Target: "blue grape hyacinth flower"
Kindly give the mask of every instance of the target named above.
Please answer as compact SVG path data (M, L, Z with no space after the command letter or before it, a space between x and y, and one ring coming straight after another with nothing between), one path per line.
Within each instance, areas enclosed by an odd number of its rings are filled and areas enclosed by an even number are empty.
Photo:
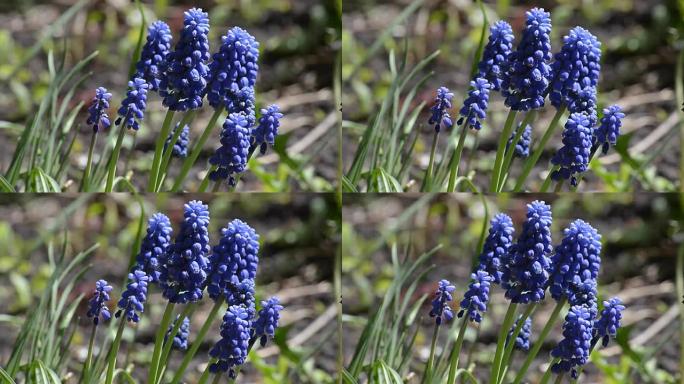
M503 213L498 213L490 222L490 226L488 235L484 243L483 250L479 257L479 264L478 269L487 272L491 277L493 283L500 284L502 273L502 263L506 258L513 243L514 226L510 217Z
M156 21L148 27L148 33L146 38L146 42L142 48L140 58L136 65L136 73L133 77L138 77L144 79L149 85L150 91L158 91L162 75L163 67L170 49L172 35L169 27L164 21Z
M470 82L470 89L462 107L460 111L461 118L456 122L460 125L465 121L470 127L477 130L481 130L481 120L485 119L488 106L490 85L486 79L482 78L477 78Z
M244 115L247 121L247 126L251 128L256 124L255 100L254 87L244 87L237 91L231 93L227 96L226 103L227 103L226 108L229 113L229 115L233 113Z
M588 167L592 143L592 131L590 119L586 114L572 113L565 125L562 141L563 145L554 155L551 160L552 164L561 167L552 173L551 178L556 181L570 179L571 185L576 187L577 183L576 175L586 171Z
M206 62L210 59L208 38L209 28L209 16L199 8L192 8L184 13L184 25L181 31L179 40L174 48L167 56L163 75L159 84L159 93L163 98L163 104L173 111L185 111L200 108L203 104L202 100L207 86L207 79L209 75L209 68Z
M554 266L554 270L550 278L550 285L549 290L554 300L568 299L571 305L581 304L585 301L584 296L594 291L591 281L597 280L601 262L601 235L590 224L578 218L570 224L564 231L564 236L560 244L555 248L555 252L551 259Z
M187 350L188 346L188 338L190 330L190 320L186 315L183 319L178 331L174 337L172 341L172 348L183 351ZM164 339L164 343L166 343L175 325L180 319L180 315L177 315L175 320L169 327L165 335Z
M552 67L554 78L551 86L552 90L549 96L552 104L558 108L563 104L570 105L580 90L588 87L597 88L600 71L601 45L597 38L587 30L581 27L575 27L564 38L564 42L560 52L555 55ZM579 112L579 111L568 108L572 112Z
M552 372L559 374L562 373L570 372L573 379L578 379L578 372L576 368L585 364L588 360L591 347L593 320L590 312L585 306L572 306L569 312L565 318L565 322L563 326L563 334L564 338L551 352L552 356L561 360L552 366Z
M157 283L159 279L161 265L164 261L171 242L172 227L169 218L165 215L161 213L156 213L148 220L148 224L145 237L142 239L140 251L136 257L136 264L133 269L139 269L145 272L148 276L151 283Z
M165 262L161 264L159 279L159 284L165 298L174 303L180 303L195 302L201 300L203 296L203 290L211 267L209 263L208 255L210 251L208 228L210 219L208 206L199 201L191 201L184 206L184 217L180 230L174 242L169 248Z
M143 119L146 107L148 84L142 78L135 78L127 83L129 88L126 98L123 100L118 112L119 116L115 122L116 125L124 124L124 126L135 130L139 130L139 121Z
M531 139L532 128L530 125L526 125L522 134L519 140L514 149L514 157L525 158L529 157L529 150ZM517 134L518 130L523 129L519 124L515 132L513 132L509 138L507 143L506 150L509 148L513 140Z
M502 78L510 55L512 51L512 46L514 37L511 25L504 21L498 21L490 27L490 34L486 45L483 51L481 60L478 64L478 77L486 79L491 86L491 90L498 91L501 89Z
M456 288L447 280L444 279L439 282L438 288L435 293L435 297L432 303L432 308L429 314L430 317L435 317L436 324L440 326L443 321L449 321L454 318L453 312L448 303L453 300L452 293Z
M123 314L128 320L137 323L140 319L139 314L144 311L144 305L146 301L147 295L148 282L149 278L142 270L136 270L128 274L128 278L129 282L126 289L122 294L122 296L118 303L119 309L116 314L117 318Z
M599 127L594 131L593 142L595 146L601 145L603 154L607 153L609 148L617 143L617 139L620 134L620 129L622 125L622 119L626 116L618 105L611 105L611 106L603 110L604 114L600 121Z
M283 116L277 105L274 104L265 109L261 109L261 115L258 126L253 130L252 135L254 141L254 145L260 146L260 152L262 155L266 153L267 145L273 146L275 142L275 138L278 133L278 129L280 125L280 120Z
M88 303L89 307L86 316L93 319L94 325L98 325L101 320L106 321L111 318L111 314L107 305L107 303L110 299L110 293L113 289L106 280L101 279L96 282L96 286L92 296Z
M249 154L250 142L250 133L248 119L242 114L233 113L228 116L223 125L220 141L221 145L209 159L210 164L217 166L218 168L210 173L209 177L212 181L216 181L228 179L228 184L235 187L236 181L234 175L245 171Z
M436 132L440 132L442 125L447 129L453 127L453 122L449 113L448 110L452 108L452 103L453 93L446 87L443 86L438 88L434 103L430 110L431 112L431 116L428 122L431 125L433 125Z
M249 291L247 280L251 280L253 293L253 282L256 276L259 259L258 255L259 249L259 236L253 228L238 218L230 222L227 227L223 228L221 238L218 245L214 246L210 259L213 269L207 288L210 297L215 300L224 295L229 305L237 304L243 301L245 293Z
M211 107L225 106L230 113L240 112L233 109L232 104L237 97L239 92L244 89L254 89L258 72L259 44L254 37L245 30L239 27L232 27L222 39L222 43L218 51L212 55L212 61L209 66L210 78L207 88L207 98Z
M551 53L550 34L552 28L550 14L541 8L534 8L526 13L527 18L521 41L515 51L510 54L505 73L502 77L501 88L502 94L505 98L505 104L515 111L527 111L543 107L545 97L551 76L551 68L550 61L552 57Z
M530 318L527 318L524 323L518 335L515 340L515 344L514 348L520 350L524 351L528 351L530 347L530 340L532 321ZM508 343L513 334L515 329L518 325L521 319L520 315L514 324L509 331L507 336L506 343Z
M479 323L482 321L482 313L486 312L489 298L490 283L492 278L486 271L479 270L471 274L471 282L468 289L465 293L463 299L460 303L461 310L457 313L459 318L466 314L469 316L470 320Z
M570 113L578 113L585 114L589 119L589 126L593 129L597 122L596 97L597 92L595 86L588 86L571 92L571 96L568 97L567 104L567 108Z
M621 325L622 313L625 309L625 307L620 299L615 296L608 301L603 302L604 307L601 313L600 318L596 321L594 329L594 338L601 338L603 347L607 346L610 338L616 336L617 332Z
M249 346L251 323L247 311L241 306L234 305L229 307L224 316L220 332L221 338L212 348L209 353L211 357L219 360L209 366L209 370L214 373L221 372L228 372L230 377L234 379L236 375L234 368L243 364L247 356Z
M503 263L502 286L506 291L506 297L514 303L525 304L532 302L539 302L544 299L551 266L549 255L552 250L551 226L552 220L551 207L542 201L534 201L527 205L527 216L520 236L515 244L511 248L507 258Z
M254 333L252 337L256 337L260 339L260 344L263 348L266 344L268 337L274 337L276 328L277 328L280 317L280 312L284 308L277 297L272 297L265 301L261 301L262 307L259 311L258 317L254 324Z
M110 127L111 123L107 111L110 106L109 102L112 96L105 87L98 87L90 105L88 111L89 116L87 120L87 124L91 125L93 129L93 132L97 133L100 127L106 129Z
M187 157L188 151L189 137L190 127L186 124L183 128L177 140L172 149L172 157L183 158ZM179 129L179 124L177 124L175 128L170 133L165 142L164 147L165 152L167 148L176 132L177 129Z

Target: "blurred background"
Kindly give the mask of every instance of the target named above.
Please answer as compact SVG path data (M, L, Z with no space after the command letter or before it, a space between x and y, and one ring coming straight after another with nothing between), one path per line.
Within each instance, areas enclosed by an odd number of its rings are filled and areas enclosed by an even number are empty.
M17 195L0 195L0 248L5 249L0 260L0 362L7 363L19 330L47 286L54 269L52 262L64 253L67 260L96 244L100 245L86 261L89 268L84 275L72 277L73 291L67 296L70 303L81 293L89 297L98 279L106 279L114 288L111 300L117 300L136 250L132 247L142 218L146 227L148 218L155 212L162 212L169 217L176 233L182 220L184 203L197 198L209 205L211 219L209 232L212 245L218 242L220 230L236 217L246 222L260 235L260 260L256 283L257 301L277 294L285 307L275 339L264 348L257 348L244 367L242 381L252 383L331 383L337 370L336 317L337 313L332 284L334 259L339 247L339 208L331 194L308 195L263 194L239 195L173 195L163 194L138 197L122 194L81 196ZM144 314L138 326L126 328L119 360L131 364L133 377L143 382L154 344L154 336L166 302L156 286L151 286ZM92 322L84 316L88 305L84 299L77 307L73 323L73 339L65 357L65 372L59 372L60 377L69 377L68 370L80 370L86 355ZM185 374L186 382L197 382L208 360L208 350L219 339L219 324L217 320ZM213 302L207 297L202 302L191 324L190 343L211 308ZM178 366L183 355L176 351L171 356L171 366Z
M553 27L551 37L552 52L559 51L563 38L574 26L582 26L595 35L602 44L602 68L599 82L598 107L602 109L613 104L620 104L626 113L621 137L615 150L593 162L581 189L605 191L649 190L674 191L679 179L679 156L678 123L683 117L678 113L684 100L675 94L677 60L684 46L684 2L672 0L523 1L483 0L483 7L490 25L501 19L510 23L515 35L514 50L525 22L525 12L534 7L542 7L551 13ZM344 141L343 157L346 171L352 161L361 134L387 94L391 81L388 54L393 49L398 63L406 52L409 69L438 49L439 55L421 74L434 74L420 86L409 110L425 101L426 105L414 128L420 132L413 158L412 177L420 181L428 163L433 131L427 122L437 87L446 86L455 94L452 116L456 115L466 95L474 55L478 47L484 20L478 2L469 0L371 1L345 0L343 19ZM476 185L483 185L491 171L497 143L507 112L500 94L495 92L490 95L488 118L480 133L468 135L464 157L469 169L476 171ZM560 128L529 178L538 186L544 179L550 157L560 146ZM547 127L556 109L548 104L537 117L532 137L538 139ZM517 176L521 164L516 160L513 173ZM477 151L469 150L477 141Z
M178 1L168 0L141 0L147 24L160 19L169 24L176 43L183 22L183 12L192 7L201 7L210 14L210 52L215 52L222 36L232 27L239 26L247 30L260 42L260 69L256 86L256 98L258 109L277 102L285 115L275 149L258 159L244 176L242 190L287 191L292 190L332 191L338 168L337 120L334 116L333 71L339 36L339 14L335 0ZM97 86L104 86L113 93L110 116L114 116L126 89L129 64L137 42L142 20L136 3L131 0L74 0L40 1L9 0L0 2L0 134L2 139L0 167L7 168L18 137L26 121L31 119L49 84L48 49L54 50L56 66L64 55L65 67L69 68L96 50L100 53L83 72L91 75L77 85L68 105L72 109L81 101L89 105ZM154 152L154 143L165 113L157 93L149 95L146 122L136 136L127 135L122 154L128 170L144 177L133 177L133 181L144 179ZM86 115L84 108L75 119L76 126L68 136L75 139L70 171L79 175L85 167L91 129L85 125ZM188 190L196 190L206 167L206 161L218 144L219 128L209 141L185 185ZM206 104L191 126L191 141L197 138L208 122L213 110ZM68 8L80 4L66 17Z
M378 307L393 277L393 267L390 255L391 245L396 244L400 257L408 254L409 263L438 245L442 246L423 266L432 267L418 283L411 305L423 295L428 295L409 334L417 327L416 347L411 352L413 359L408 369L420 376L429 354L434 319L429 317L430 303L439 279L449 279L456 287L452 308L456 308L469 284L469 277L478 259L478 243L483 230L488 230L490 217L500 212L508 214L515 224L514 242L520 232L527 210L525 205L538 198L551 205L553 214L552 236L554 245L560 243L563 229L576 218L588 221L602 236L602 263L599 278L599 300L620 296L627 308L623 314L623 327L608 347L594 351L581 383L674 383L681 374L679 344L679 327L684 325L675 286L675 267L677 247L681 247L681 207L678 195L670 194L515 195L481 196L466 194L414 195L404 194L372 198L360 195L345 195L343 214L343 271L345 330L348 340L358 340L344 344L345 364L349 364L363 327ZM490 303L474 344L477 327L469 326L464 345L468 362L475 364L474 373L480 381L487 377L496 346L496 339L508 305L501 288L493 285L490 292ZM547 339L527 375L527 382L538 382L547 367L549 352L562 337L560 320ZM555 305L549 295L534 318L530 340L533 344ZM524 353L516 352L512 372L523 363ZM448 332L442 331L442 343Z

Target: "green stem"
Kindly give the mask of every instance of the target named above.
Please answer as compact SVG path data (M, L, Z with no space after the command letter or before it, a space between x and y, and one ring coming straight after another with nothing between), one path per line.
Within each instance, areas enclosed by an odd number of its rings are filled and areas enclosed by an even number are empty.
M165 333L168 328L171 321L175 305L174 303L168 302L165 309L161 322L158 327L155 340L155 344L147 381L149 383L155 383L160 363L160 359Z
M175 130L174 134L166 148L163 152L162 164L157 177L157 183L155 191L159 192L166 176L167 170L172 157L173 147L177 142L183 130L183 126L190 124L194 118L196 114L195 109L185 114Z
M213 381L212 380L212 384L218 384L220 380L221 374L220 372L217 372ZM234 382L234 379L231 379L230 382Z
M497 341L497 345L490 376L490 382L495 383L498 377L502 363L502 357L507 334L515 319L515 316L518 304L511 302L506 313L503 324L500 329Z
M111 384L113 380L115 365L116 367L116 359L120 345L123 332L126 321L126 317L125 314L122 314L120 324L118 328L117 333L109 353L108 360L108 365L105 384Z
M169 358L173 345L172 340L177 334L183 321L186 317L191 317L195 310L197 306L197 302L193 302L185 307L183 311L178 318L178 320L174 322L174 325L170 333L167 337L168 342L165 342L161 360L161 366L158 373L156 382L159 383L161 382L164 376L167 366Z
M552 183L552 174L560 168L559 166L555 165L550 169L540 190L541 194L547 192L549 188Z
M221 184L221 182L220 181L216 181L212 189L212 193L215 193L219 191Z
M114 151L111 156L108 168L108 173L105 191L106 193L112 192L113 187L113 183L115 176L116 172L116 168L119 157L121 146L125 135L126 129L125 123L122 123L121 127L115 146Z
M423 378L423 383L430 383L432 374L432 367L434 359L435 352L437 339L440 326L439 324L435 324L435 326L432 337L430 353Z
M210 371L209 368L216 360L217 359L212 359L207 365L207 366L205 369L198 382L198 384L206 384L207 381L210 375Z
M528 306L523 314L518 318L517 323L513 332L507 343L502 363L503 365L500 371L499 376L497 382L502 384L505 377L506 370L510 362L511 358L515 345L515 341L522 329L526 320L528 319L536 308L537 304L528 305Z
M456 379L456 372L458 367L461 349L468 322L468 317L466 313L463 317L462 324L459 331L456 342L452 349L450 357L450 361L448 377L447 384L454 384Z
M557 377L555 381L554 380L554 384L558 384L562 383L562 382L564 375L563 373L560 373Z
M530 351L529 351L525 360L514 380L514 384L520 384L522 381L529 367L541 348L544 342L557 320L561 311L567 300L564 298L558 301L549 319L545 325L537 340Z
M676 286L679 309L680 309L680 369L684 370L684 304L682 301L684 294L684 244L680 244L677 255L676 270ZM680 383L684 384L684 372L680 372Z
M468 122L466 121L463 126L456 149L452 157L449 165L450 171L447 192L454 192L455 187L455 183L459 168L463 149L468 130Z
M185 160L179 174L176 178L171 192L178 192L180 189L186 177L190 170L196 162L206 142L213 131L217 121L225 107L217 108L211 117L199 140L194 146L190 154Z
M224 298L222 297L216 301L203 325L194 341L186 353L171 382L173 384L179 384L187 367L201 345L212 323L224 302Z
M157 177L159 170L162 155L166 139L169 135L173 118L175 112L173 110L169 109L166 114L161 130L158 135L155 147L155 151L152 166L150 172L147 189L148 192L153 192L157 182Z
M87 357L85 361L83 370L79 382L89 375L89 371L92 364L93 346L97 328L97 325L93 324L93 328L91 332L89 343L88 352Z
M562 107L558 109L544 135L532 155L527 160L521 173L518 177L515 185L514 192L520 192L528 176L538 161L542 154L546 145L554 133L560 119L566 110L566 106L563 105Z
M88 158L86 167L81 181L80 192L87 192L89 188L89 180L90 174L92 170L92 161L94 149L96 142L97 136L97 132L93 132L90 143L88 154Z
M515 119L517 111L511 109L508 114L503 131L500 136L493 170L490 185L490 192L496 192L499 182L499 178L501 174L502 170L504 152L506 151L506 145L509 137L510 137Z
M553 358L547 369L540 382L540 384L547 384L552 374L552 366L557 362L560 360L557 358Z
M564 180L559 180L556 185L554 189L555 194L556 193L559 192L562 188L563 183L564 185Z
M211 165L207 172L206 173L198 189L198 192L201 193L205 192L209 184L210 180L209 175L218 168L216 165Z
M499 177L499 183L497 191L500 192L502 191L506 181L508 177L508 172L511 166L514 156L515 152L515 148L522 136L525 130L525 127L531 123L535 119L536 115L536 111L532 110L526 114L523 120L516 130L516 134L511 143L506 150L503 168Z
M433 138L431 149L429 164L425 174L423 182L422 191L429 191L431 187L431 183L435 154L439 135L439 131L435 131Z

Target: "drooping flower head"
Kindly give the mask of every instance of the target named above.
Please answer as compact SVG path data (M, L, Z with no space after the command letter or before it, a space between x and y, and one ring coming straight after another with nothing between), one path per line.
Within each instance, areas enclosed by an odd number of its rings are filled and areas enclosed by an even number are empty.
M515 111L526 111L543 107L545 95L551 78L551 67L549 63L552 57L550 40L551 24L550 14L541 8L535 8L527 12L527 21L520 43L515 51L510 54L505 73L502 77L501 88L502 95L506 98L504 103Z
M551 178L556 181L570 179L571 185L576 187L577 183L576 175L586 171L588 167L592 141L592 130L589 117L586 114L574 113L569 116L564 128L562 141L563 145L554 155L551 160L553 164L561 167L552 173Z
M143 271L148 275L150 283L158 283L161 265L165 259L170 244L172 229L171 223L167 216L161 213L155 213L149 220L145 237L142 239L140 251L136 257L136 264L133 269L139 269Z
M89 116L87 120L87 124L91 125L94 132L98 132L99 128L101 127L105 129L109 128L111 124L107 111L109 108L109 102L112 96L105 87L98 87L91 103L88 109Z
M620 299L615 296L608 301L603 302L604 307L601 312L601 316L595 324L594 331L594 338L602 338L602 344L604 347L608 344L610 337L615 337L619 328L621 326L622 312L625 308Z
M190 127L186 124L183 128L176 142L173 146L172 151L172 157L183 158L187 157L188 152L189 136ZM165 142L164 147L165 152L167 148L176 132L179 128L179 124L176 124L175 128L170 133Z
M224 316L220 332L221 338L212 348L209 353L211 357L218 359L215 363L211 364L209 368L211 372L228 372L231 378L235 378L235 373L234 368L243 364L247 356L250 338L251 322L244 307L234 305L229 307Z
M472 129L481 130L481 120L486 118L486 114L488 106L490 85L486 79L482 78L477 78L470 82L470 89L462 107L460 111L461 118L456 122L460 125L465 121Z
M258 317L254 324L254 333L252 337L259 337L261 346L265 346L268 337L274 337L276 328L277 328L280 317L280 311L284 308L277 297L272 297L265 301L261 301L262 308L259 310Z
M137 323L140 319L139 314L143 312L147 294L148 282L148 276L142 270L136 270L128 274L128 278L129 282L126 289L122 294L122 296L118 303L119 309L116 314L117 319L122 313L128 320Z
M587 30L581 27L575 27L564 38L564 42L560 52L555 55L552 67L554 75L550 96L551 104L558 108L563 104L569 105L573 103L580 90L588 87L597 88L600 71L601 45L597 38ZM580 111L568 108L572 113Z
M437 90L437 94L434 101L434 105L430 108L431 116L428 122L430 125L434 125L435 132L439 132L443 124L446 129L453 127L452 120L448 110L452 108L452 103L451 101L454 95L448 88L442 86Z
M192 8L184 13L184 26L181 31L179 40L174 48L167 56L163 75L159 84L159 93L163 98L163 104L171 110L176 111L183 111L200 108L207 84L209 69L207 62L210 56L208 39L209 25L208 15L199 8Z
M552 372L559 374L562 373L570 372L573 379L577 379L578 373L576 368L584 365L588 361L591 344L593 320L589 311L585 306L572 306L566 317L563 327L563 334L564 338L551 352L552 356L561 360L552 366Z
M210 268L208 256L210 249L209 243L208 228L210 220L208 206L199 201L191 201L184 206L184 217L180 230L173 243L168 250L165 262L161 264L159 281L164 297L173 303L184 303L202 300L204 287Z
M514 157L525 158L529 156L529 148L531 141L532 126L526 125L522 134L514 149ZM516 131L511 134L507 143L506 150L510 147L514 138L517 134L518 130L523 128L519 125L516 130Z
M93 318L94 325L98 325L101 319L105 321L109 320L112 316L106 303L111 299L109 294L112 290L112 286L110 286L106 280L101 279L96 282L96 286L92 296L89 302L89 308L86 315L90 318Z
M148 84L142 78L135 78L127 83L129 88L126 98L123 100L118 112L119 116L115 122L116 126L122 123L127 127L137 131L139 128L139 121L143 119L146 108L147 94Z
M221 134L221 145L209 159L210 164L219 167L209 175L211 180L216 181L228 179L229 185L234 186L236 182L234 176L235 174L244 172L247 164L247 158L249 154L250 138L249 124L245 116L242 114L231 113L225 120Z
M214 53L209 67L210 73L210 79L207 89L207 98L211 106L215 108L224 105L230 113L240 112L231 109L231 103L242 89L248 88L252 89L255 85L258 71L259 44L251 34L239 27L232 27L222 39L222 43L218 52Z
M227 227L222 229L222 235L218 245L214 246L210 264L214 267L207 289L210 297L215 300L224 295L229 305L242 303L245 292L249 290L245 285L249 279L252 283L252 289L258 266L259 236L252 227L238 219L230 221Z
M542 201L535 201L527 205L527 216L523 226L522 232L516 243L511 248L507 260L503 263L502 286L506 291L506 297L514 303L525 304L532 302L538 302L544 299L551 265L549 255L552 250L552 242L550 229L552 222L551 207Z
M511 218L507 215L503 213L498 213L490 222L490 226L488 235L484 243L483 250L479 257L479 264L478 269L486 272L490 275L492 283L501 284L502 263L506 258L513 243L513 237L514 227Z
M524 323L518 335L515 340L515 344L514 348L520 350L524 351L528 351L530 347L530 343L529 339L531 334L532 319L527 318ZM520 315L514 324L509 331L506 341L508 343L513 334L515 329L518 325L521 319Z
M254 141L254 145L259 145L261 154L266 154L267 145L274 145L275 139L278 133L278 129L280 125L280 120L283 116L277 105L274 104L265 109L261 109L261 115L258 126L253 130L252 135Z
M188 317L184 317L180 326L177 332L172 341L172 348L184 351L188 349L188 339L190 328L190 321ZM177 315L175 320L169 327L165 335L164 343L166 343L175 325L180 319L180 315Z
M156 21L148 27L148 32L146 42L142 48L140 58L136 65L136 73L134 77L138 77L144 79L149 85L150 91L158 91L163 69L170 47L172 36L169 26L164 21Z
M601 118L599 127L594 132L593 141L594 145L602 145L602 153L606 154L611 145L613 146L617 143L617 139L620 134L620 129L622 125L622 119L626 116L618 105L613 105L603 110L603 117Z
M511 25L504 21L499 21L490 27L490 34L486 45L483 51L482 59L478 64L479 71L477 76L486 79L491 85L491 90L498 91L501 89L501 83L509 57L512 51L512 46L514 37Z
M461 309L458 313L459 318L466 314L470 317L470 321L473 321L479 323L482 321L482 313L486 312L489 295L490 283L492 278L486 271L479 270L471 274L471 282L468 289L464 295L464 297L460 304Z
M453 298L451 293L456 289L448 280L443 279L439 283L438 288L435 293L435 297L432 303L432 308L429 314L430 317L435 317L436 323L439 326L443 321L449 321L453 318L453 314L452 310L449 306L448 302L452 301Z

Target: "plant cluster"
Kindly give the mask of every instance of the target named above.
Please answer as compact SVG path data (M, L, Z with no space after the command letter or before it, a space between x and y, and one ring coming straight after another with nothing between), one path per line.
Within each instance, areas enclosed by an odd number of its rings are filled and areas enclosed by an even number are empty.
M223 120L221 135L215 139L220 145L215 149L204 172L205 177L198 189L202 192L214 181L216 190L225 183L233 190L256 151L264 155L269 145L273 147L283 115L276 104L257 109L255 94L255 87L259 70L259 42L245 30L239 27L230 28L223 37L219 46L212 55L210 49L209 34L210 26L208 14L198 7L185 11L183 25L173 46L171 29L164 21L156 21L149 25L144 43L142 29L137 50L134 55L125 96L120 102L114 119L110 120L112 93L104 87L98 87L88 109L87 123L92 129L87 161L79 185L79 191L88 192L136 189L129 174L123 175L116 173L126 133L152 128L145 119L149 104L157 94L166 112L161 128L155 131L155 149L147 179L147 192L158 192L163 190L180 191L214 131L217 121ZM33 131L26 130L15 151L15 156L3 180L3 187L11 192L22 176L20 169L27 144L43 145L43 141L32 142ZM54 154L55 160L45 165L48 169L37 181L47 185L44 189L57 191L61 189L50 176L52 168L59 158L65 137L44 139L50 141L50 154L37 149L33 156L39 158ZM190 129L196 116L203 108L205 101L214 112L198 138L190 137ZM111 128L113 122L119 134L107 132L107 143L102 153L94 154L98 137ZM25 177L26 189L37 182L28 173ZM69 77L94 57L95 53L70 72ZM176 172L171 164L174 157L182 161ZM70 125L76 117L78 107L69 120Z
M551 363L540 383L547 383L553 374L557 375L556 384L567 374L573 379L577 379L590 354L599 342L605 347L611 337L615 337L621 321L621 313L625 308L618 297L605 301L599 312L597 282L601 261L601 237L591 225L580 219L575 220L564 230L561 242L554 247L552 243L551 226L552 220L551 207L542 201L534 201L528 205L527 216L517 240L513 242L514 227L511 218L501 212L493 218L477 267L459 305L458 317L462 318L456 341L450 351L445 346L439 365L434 363L439 328L454 316L436 317L430 356L425 369L424 382L438 382L455 383L463 339L468 322L481 323L487 310L492 284L500 285L510 303L500 330L490 373L490 383L505 383L515 349L528 351L523 366L515 373L514 384L522 383L528 369L567 303L570 307L563 324L563 338L551 352ZM546 299L547 291L556 302L555 309L531 348L531 320L540 304ZM449 305L456 287L446 280L441 280L433 301L430 316L453 313ZM523 312L516 316L520 305L526 306Z
M113 289L105 280L98 280L88 306L87 317L92 318L93 325L88 352L81 375L81 382L87 383L103 381L108 384L114 382L116 363L124 329L127 323L139 323L144 311L150 287L158 287L167 301L166 309L157 330L155 344L147 379L148 383L181 382L188 364L197 352L218 313L227 305L220 329L221 338L209 351L210 359L199 383L205 383L213 373L215 383L224 372L233 381L256 342L263 346L274 336L283 307L276 296L261 302L258 312L255 297L255 281L259 259L259 236L249 225L237 218L222 229L219 242L211 247L208 229L210 217L208 207L200 201L191 201L185 205L184 217L178 233L172 241L173 228L169 219L163 213L156 213L149 220L146 234L142 241L136 262L128 276L128 282L118 301L115 317L120 319L116 336L108 352L106 348L100 348L100 354L106 354L106 369L98 370L93 358L95 336L98 327L112 318L108 305ZM194 340L189 344L189 335L193 314L206 291L215 304ZM185 351L182 362L170 381L164 378L169 367L168 362L172 349ZM184 308L173 317L176 304L185 304Z

